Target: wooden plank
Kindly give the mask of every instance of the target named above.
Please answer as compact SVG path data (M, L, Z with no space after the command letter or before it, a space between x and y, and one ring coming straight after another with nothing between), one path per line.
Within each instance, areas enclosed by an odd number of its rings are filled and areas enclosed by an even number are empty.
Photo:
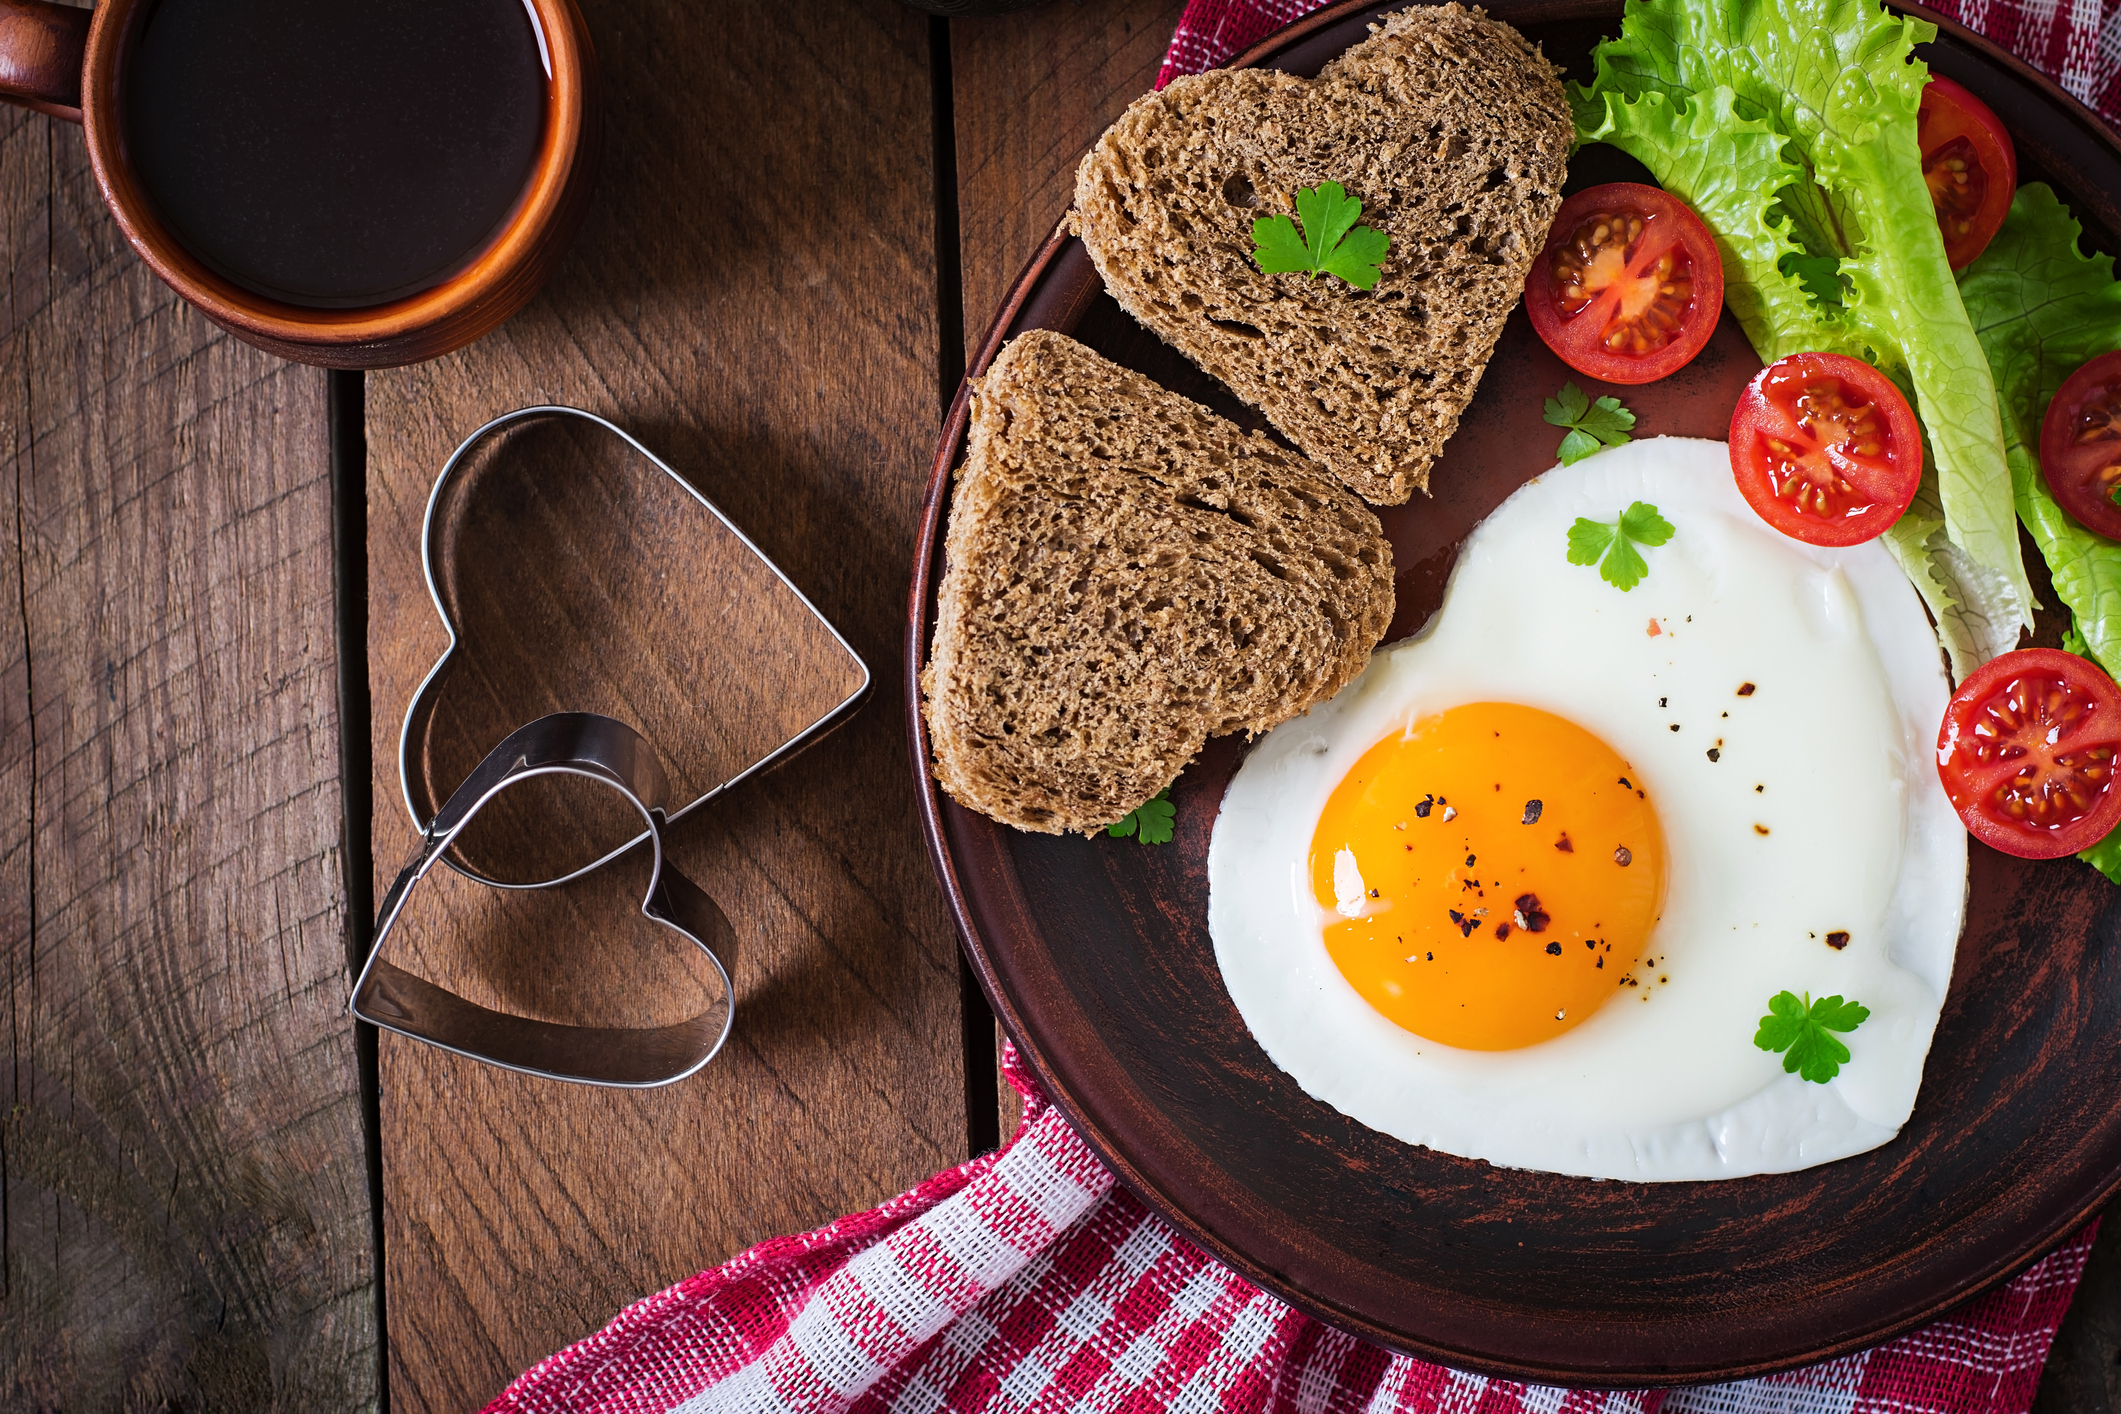
M6 953L4 1192L5 1301L0 1301L0 1404L10 1408L360 1409L375 1406L379 1371L370 1210L347 991L325 378L229 340L181 303L132 256L97 197L80 129L9 109L0 122L0 218L7 272L0 364L0 832L0 921Z
M877 693L849 727L673 828L674 859L721 902L740 935L737 1030L727 1053L697 1077L660 1092L595 1091L504 1073L386 1034L380 1055L392 1402L397 1411L476 1408L520 1369L602 1324L621 1306L761 1240L874 1204L966 1154L956 945L920 843L898 691L900 626L920 493L939 414L928 22L889 0L801 0L775 7L692 0L629 0L589 8L610 108L604 177L586 228L550 288L499 332L459 355L368 381L370 643L379 892L415 838L396 779L396 731L414 689L445 642L419 575L418 529L431 482L455 442L495 412L550 398L612 415L721 505L848 636L876 673ZM551 475L485 501L460 582L483 643L447 691L477 722L437 728L436 766L549 709L602 708L639 723L687 777L711 774L720 732L757 732L742 680L787 682L788 661L728 657L768 610L755 595L729 601L727 576L685 571L676 500L585 452L539 462ZM402 936L408 965L504 1004L557 1019L676 1019L689 993L643 977L672 959L637 917L639 878L621 868L556 895L498 895L438 870Z
M1185 1L1084 0L1080 3L1043 5L1011 16L952 20L951 39L965 345L968 360L1018 273L1072 204L1074 173L1084 151L1135 98L1151 89Z
M1074 172L1083 152L1134 99L1151 88L1185 0L1160 0L1152 6L1120 0L1084 0L1080 3L1043 5L1014 15L951 20L950 33L965 359L971 359L1016 276L1072 204ZM1020 1120L1022 1102L1000 1073L998 1027L996 1088L1000 1137L1012 1136Z

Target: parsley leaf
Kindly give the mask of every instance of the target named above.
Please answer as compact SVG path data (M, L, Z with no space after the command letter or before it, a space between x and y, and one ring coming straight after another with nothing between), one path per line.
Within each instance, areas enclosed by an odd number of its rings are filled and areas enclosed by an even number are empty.
M1564 465L1572 465L1602 449L1602 445L1593 435L1577 427L1567 433L1557 449L1557 458Z
M1256 262L1263 273L1329 273L1365 291L1376 285L1390 239L1383 230L1355 225L1362 208L1360 200L1348 196L1339 183L1330 181L1297 192L1296 204L1303 231L1285 214L1256 220L1252 228Z
M1620 524L1621 531L1634 541L1654 547L1659 547L1668 542L1674 532L1674 527L1664 520L1653 505L1638 501L1632 503L1623 514Z
M1800 1074L1808 1082L1824 1084L1836 1077L1841 1065L1852 1058L1848 1048L1829 1032L1851 1033L1871 1015L1867 1007L1837 995L1812 1001L1807 993L1803 999L1785 990L1769 1000L1770 1014L1761 1018L1754 1041L1758 1049L1785 1052L1784 1072Z
M1150 800L1106 828L1108 835L1115 837L1136 837L1142 844L1161 844L1169 841L1174 835L1175 806L1168 800L1168 786Z
M1671 537L1675 528L1661 517L1654 506L1637 500L1613 523L1602 523L1579 517L1568 532L1568 563L1579 565L1599 564L1602 579L1625 592L1646 578L1648 566L1633 545L1663 546Z
M1597 564L1612 544L1617 532L1616 524L1595 522L1579 516L1568 533L1568 563L1579 565Z
M1571 465L1607 446L1619 446L1629 441L1637 418L1616 397L1605 396L1592 403L1584 392L1571 382L1564 385L1558 397L1544 400L1544 420L1550 424L1571 429L1560 444L1557 455L1562 464Z
M1254 221L1252 234L1256 244L1254 256L1259 268L1265 273L1308 272L1317 269L1311 254L1290 218L1284 214Z

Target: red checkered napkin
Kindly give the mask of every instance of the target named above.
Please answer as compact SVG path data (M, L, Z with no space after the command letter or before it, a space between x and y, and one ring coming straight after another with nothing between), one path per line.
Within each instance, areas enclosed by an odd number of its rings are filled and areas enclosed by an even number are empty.
M630 1307L602 1331L529 1369L489 1407L489 1414L891 1411L1267 1414L1952 1414L2021 1414L2030 1406L2052 1338L2081 1275L2096 1227L2084 1231L2000 1290L1913 1334L1859 1354L1769 1379L1672 1391L1602 1392L1523 1386L1392 1355L1305 1317L1192 1247L1122 1188L1016 1067L1013 1049L1004 1064L1027 1100L1022 1128L1005 1148L942 1173L886 1204L799 1236L776 1239ZM2121 0L1933 0L1936 8L1999 41L2112 119L2121 119ZM1314 8L1314 0L1191 0L1157 81L1214 66Z
M2113 122L2121 122L2121 0L1924 0L1932 9L1984 35L2057 80L2062 88ZM1179 75L1199 72L1223 63L1284 26L1321 7L1326 0L1191 0L1184 12L1157 79L1158 89Z
M1587 1392L1496 1381L1385 1352L1303 1316L1189 1245L1122 1187L1020 1072L1010 1049L1004 1067L1027 1099L1022 1127L1004 1148L942 1173L886 1204L800 1236L775 1239L626 1309L608 1328L529 1369L490 1406L487 1414L823 1414L827 1411L975 1414L1158 1414L1660 1414L2024 1414L2093 1240L2089 1229L1997 1292L1914 1334L1870 1351L1771 1379L1674 1391Z

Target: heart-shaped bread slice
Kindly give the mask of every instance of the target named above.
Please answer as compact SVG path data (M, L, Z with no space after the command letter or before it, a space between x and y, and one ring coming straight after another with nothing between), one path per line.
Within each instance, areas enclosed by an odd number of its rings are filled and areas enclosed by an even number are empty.
M1009 343L974 387L969 451L953 491L936 625L922 687L937 780L962 804L1020 829L1048 833L1093 829L1117 820L1167 787L1213 734L1265 730L1330 697L1362 670L1394 611L1390 547L1373 512L1322 468L1054 332L1033 330Z
M1466 408L1558 208L1574 129L1557 70L1512 27L1451 3L1396 13L1311 80L1262 69L1222 70L1181 78L1132 104L1079 165L1073 221L1112 296L1136 318L1264 414L1291 440L1371 502L1396 505L1426 486L1430 468ZM1255 220L1296 211L1296 192L1332 180L1362 202L1361 222L1391 237L1375 288L1362 291L1332 275L1264 274L1253 260Z

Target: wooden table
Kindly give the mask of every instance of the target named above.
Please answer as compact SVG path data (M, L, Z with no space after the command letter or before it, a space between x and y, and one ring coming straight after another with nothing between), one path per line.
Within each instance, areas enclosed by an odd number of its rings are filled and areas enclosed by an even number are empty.
M1005 286L1065 208L1077 154L1152 79L1181 3L1061 0L1017 17L940 22L882 0L584 0L609 93L610 133L596 210L550 288L498 333L449 359L363 378L282 364L220 334L145 272L98 203L79 130L11 110L0 122L0 210L6 249L0 522L11 529L0 588L0 912L6 942L7 1109L0 1121L0 1407L465 1410L631 1302L760 1240L870 1205L996 1141L1014 1119L995 1080L993 1023L964 969L919 841L900 699L899 632L919 496L940 413ZM420 578L417 539L425 495L448 449L492 413L542 399L589 407L625 424L746 527L868 659L880 690L849 728L675 828L673 856L737 921L741 1023L727 1054L694 1080L645 1094L573 1088L498 1071L347 1023L348 968L366 948L373 902L415 837L396 782L396 728L443 640ZM711 647L726 624L707 586L626 580L614 529L560 498L521 505L520 531L591 610L527 596L516 608L549 648L537 673L478 666L468 693L494 710L606 704L682 728L707 697L671 644ZM531 1009L630 1004L626 968L656 961L646 944L611 959L551 946L631 907L617 878L529 905L436 875L452 917L473 927L409 934L437 973L486 977ZM2113 1225L2048 1369L2043 1410L2111 1408L2121 1395L2121 1222ZM611 618L613 602L651 606L652 629ZM643 492L628 512L652 535L659 503Z

